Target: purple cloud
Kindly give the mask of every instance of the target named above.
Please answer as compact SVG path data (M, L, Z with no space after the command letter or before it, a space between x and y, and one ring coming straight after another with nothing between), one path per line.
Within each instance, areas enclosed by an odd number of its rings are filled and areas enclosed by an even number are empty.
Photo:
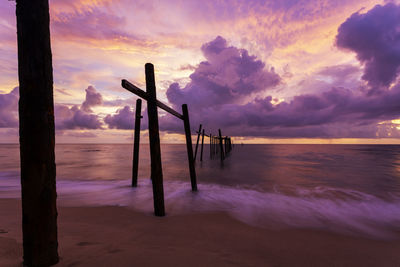
M335 87L315 93L297 95L290 100L279 103L271 96L263 98L245 97L252 96L254 92L263 91L279 83L279 77L273 72L263 71L264 63L253 58L247 60L248 55L242 50L227 46L225 41L221 36L213 41L202 46L202 51L207 60L198 65L190 77L191 81L182 89L177 83L171 84L167 92L168 99L177 107L180 103L188 103L192 127L202 123L207 130L215 134L219 128L223 129L227 134L241 136L286 137L291 138L295 137L350 138L374 138L377 134L384 135L385 131L378 123L398 118L400 114L400 84L378 94L366 94L362 87L351 90L344 87ZM319 76L325 76L334 80L346 79L355 83L360 72L355 66L347 65L338 65L324 68L315 74ZM172 132L182 132L182 125L173 118L167 116L160 118L160 129ZM256 75L258 79L242 79ZM263 79L258 77L276 77L276 79ZM264 85L256 84L259 79ZM379 50L370 54L380 54ZM241 86L236 85L240 79Z
M86 90L86 96L84 102L80 106L74 105L71 107L61 104L55 104L55 125L57 130L72 129L102 129L102 123L99 116L92 113L91 107L103 104L103 99L101 94L92 86L88 86Z
M107 124L110 129L122 129L126 130L135 128L134 127L135 119L135 111L133 110L128 106L124 106L124 108L120 109L118 109L114 115L108 115L104 118L104 122ZM147 128L147 110L142 108L142 112L141 113L143 117L143 118L141 122L141 128Z
M0 128L9 128L18 127L18 107L19 91L19 87L15 87L10 93L6 94L0 94Z
M373 96L366 96L344 88L335 88L320 94L298 95L290 101L274 105L271 96L262 99L258 98L244 105L226 104L219 107L206 107L200 110L190 110L191 125L194 127L202 123L207 130L215 134L220 127L227 134L241 136L256 136L289 138L293 137L350 138L374 138L379 128L378 122L394 119L400 115L400 84L387 93ZM181 132L183 126L169 118L165 118L160 122L160 127L165 130Z
M85 89L86 93L86 97L84 102L82 103L81 108L84 111L88 112L92 112L91 107L103 104L103 99L101 94L92 86L88 86L88 87L89 88Z
M68 106L60 104L56 104L55 107L55 124L57 130L72 129L102 129L102 123L97 115L89 113L81 109L76 105L75 105L70 108Z
M94 4L93 6L85 10L69 12L52 12L52 19L51 23L52 31L59 38L77 39L81 42L92 42L107 41L114 42L116 41L144 47L154 47L156 44L134 34L128 32L124 30L126 23L126 19L122 16L113 14L109 12L105 12L102 8Z
M365 65L363 78L373 89L372 93L382 87L386 87L394 81L399 71L400 63L400 6L392 3L389 3L383 6L378 5L366 13L362 14L358 12L354 14L350 17L339 27L336 42L338 47L354 51L357 55L357 59Z
M190 76L190 82L182 89L178 83L171 84L167 91L168 101L177 106L185 103L194 108L200 108L205 105L214 106L230 103L240 103L247 99L253 94L278 85L280 81L279 75L275 73L273 68L266 70L265 65L262 61L251 55L244 49L239 49L232 46L228 46L226 40L219 36L211 42L202 45L201 50L207 61L201 62Z
M114 115L108 115L104 118L104 122L107 124L109 128L114 129L133 129L135 113L133 112L129 106L125 106L124 108L120 109L118 109L116 114Z
M102 123L97 115L90 113L90 107L98 103L97 99L102 99L101 95L92 87L90 85L87 90L86 99L81 106L75 105L70 108L66 105L60 104L55 104L54 108L55 110L55 125L57 130L70 129L101 129ZM18 111L19 89L17 86L8 94L0 94L0 128L14 128L18 127Z

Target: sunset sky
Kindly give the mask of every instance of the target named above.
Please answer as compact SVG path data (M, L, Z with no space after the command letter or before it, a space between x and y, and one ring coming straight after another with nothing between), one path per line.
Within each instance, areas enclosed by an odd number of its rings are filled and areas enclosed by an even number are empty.
M340 0L284 0L280 1L240 0L173 0L163 1L141 0L50 0L52 50L53 56L56 137L57 143L131 143L136 97L121 87L121 79L125 79L145 90L144 63L151 62L155 67L158 98L180 112L182 103L188 104L193 134L200 122L207 131L215 134L220 127L225 135L236 136L236 142L301 143L400 143L400 1ZM15 1L0 1L0 143L18 143L18 87ZM183 123L174 117L159 111L162 143L183 142ZM146 143L147 116L143 116L142 131ZM145 104L141 112L146 113Z

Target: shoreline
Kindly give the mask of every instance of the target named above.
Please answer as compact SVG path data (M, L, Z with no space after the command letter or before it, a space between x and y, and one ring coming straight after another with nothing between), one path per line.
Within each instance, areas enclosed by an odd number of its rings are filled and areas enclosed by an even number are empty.
M212 212L167 216L162 218L117 206L83 207L68 207L58 206L58 229L60 262L55 266L154 266L158 265L167 266L400 266L400 240L376 240L367 238L343 235L319 230L299 229L272 230L251 226L237 220L223 212ZM22 258L21 208L20 199L0 199L0 266L21 266Z

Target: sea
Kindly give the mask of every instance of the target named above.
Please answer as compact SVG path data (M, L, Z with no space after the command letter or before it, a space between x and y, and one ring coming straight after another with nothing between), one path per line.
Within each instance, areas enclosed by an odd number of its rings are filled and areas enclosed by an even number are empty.
M241 221L252 226L273 229L313 229L376 239L398 239L400 230L400 145L287 145L281 144L243 145L237 144L222 163L219 155L211 155L208 144L204 146L203 158L200 162L200 147L196 159L196 168L198 191L192 193L191 188L186 148L184 144L167 144L161 146L166 216L185 214L212 212L224 212ZM61 144L56 146L56 154L58 206L121 206L153 216L153 198L150 174L149 144L141 144L138 179L138 187L131 188L133 146L125 144ZM19 146L14 144L1 144L0 149L0 198L20 198Z

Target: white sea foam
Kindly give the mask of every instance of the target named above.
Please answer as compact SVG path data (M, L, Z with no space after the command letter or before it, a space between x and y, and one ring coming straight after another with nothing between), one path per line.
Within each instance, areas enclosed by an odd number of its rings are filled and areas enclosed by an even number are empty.
M199 192L190 192L190 182L164 181L166 211L168 215L182 214L195 212L224 211L241 221L254 226L274 228L285 227L320 229L384 239L396 238L395 232L400 230L400 199L395 197L389 200L385 200L358 191L319 187L313 190L298 188L298 195L287 195L277 192L262 192L254 190L210 184L199 184ZM91 206L114 205L125 206L138 211L149 213L153 213L152 185L149 179L141 179L137 188L131 188L128 181L69 181L63 180L57 182L58 200L58 205L65 206ZM5 178L0 180L0 198L19 197L19 181ZM331 192L343 194L340 198L333 198Z

